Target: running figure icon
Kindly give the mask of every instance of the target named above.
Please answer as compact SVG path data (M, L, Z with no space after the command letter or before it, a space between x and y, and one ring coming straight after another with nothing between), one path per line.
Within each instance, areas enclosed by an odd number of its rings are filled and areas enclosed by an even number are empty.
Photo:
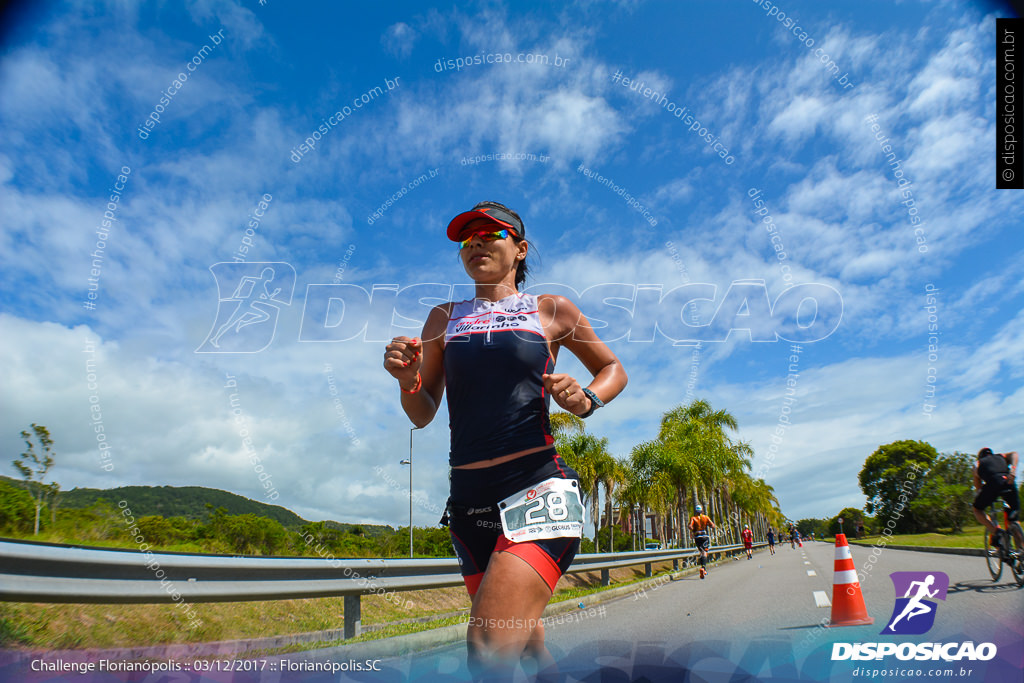
M216 281L218 292L217 314L206 339L196 350L197 353L255 353L267 348L274 338L277 324L282 308L290 306L295 286L296 275L293 266L284 262L221 262L211 266L210 270Z
M918 635L928 632L934 624L938 608L937 600L945 601L949 587L949 577L945 572L934 571L901 571L889 573L894 587L895 600L888 624L880 633L885 634Z
M275 274L274 269L268 266L262 270L259 277L246 276L242 277L230 300L237 301L238 305L235 311L210 340L211 344L215 347L219 347L219 340L228 331L234 327L235 334L248 325L265 322L271 318L271 313L266 310L269 302L279 295L282 290L279 286L271 292L268 285L274 280ZM276 309L272 304L270 307Z
M927 604L921 602L925 597L932 598L939 592L938 588L930 592L929 589L935 582L935 575L929 574L925 580L911 582L903 598L911 598L901 613L889 624L888 629L893 631L896 624L905 616L908 622L915 616L930 613L933 608ZM917 591L915 595L911 597L911 593L917 586Z

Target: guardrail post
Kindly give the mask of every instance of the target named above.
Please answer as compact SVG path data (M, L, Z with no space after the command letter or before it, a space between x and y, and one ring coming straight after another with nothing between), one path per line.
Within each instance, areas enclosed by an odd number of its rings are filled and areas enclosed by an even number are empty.
M647 562L649 563L645 563L645 576L649 579L652 575L652 563Z
M673 562L673 571L678 571L679 567L679 559L674 557Z
M601 569L601 585L606 586L610 585L610 574L608 569Z
M344 610L344 635L345 639L350 639L359 636L361 631L361 597L358 593L354 595L345 595L343 604Z

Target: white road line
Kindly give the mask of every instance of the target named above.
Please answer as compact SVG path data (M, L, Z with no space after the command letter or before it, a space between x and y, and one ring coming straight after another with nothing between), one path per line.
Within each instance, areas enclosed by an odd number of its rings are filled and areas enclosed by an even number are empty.
M805 561L804 564L807 565L812 564L809 561Z
M810 576L816 576L816 572L813 570L807 570L807 575Z
M825 591L814 591L813 595L816 607L830 607L831 603Z

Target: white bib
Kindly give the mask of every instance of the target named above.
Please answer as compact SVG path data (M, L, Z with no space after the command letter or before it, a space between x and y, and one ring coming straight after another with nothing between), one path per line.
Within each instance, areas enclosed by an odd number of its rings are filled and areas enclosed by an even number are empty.
M513 543L544 538L582 537L584 512L577 480L554 477L512 495L498 503L505 537Z

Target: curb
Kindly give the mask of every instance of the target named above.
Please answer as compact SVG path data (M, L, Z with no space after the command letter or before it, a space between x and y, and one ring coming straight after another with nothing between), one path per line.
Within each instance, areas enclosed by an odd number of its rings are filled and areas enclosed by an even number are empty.
M924 552L949 554L984 557L986 552L982 549L949 547L913 546L894 545L884 544L882 547L890 549ZM856 545L862 547L873 547L879 544L869 544L861 542L850 542L849 545Z

